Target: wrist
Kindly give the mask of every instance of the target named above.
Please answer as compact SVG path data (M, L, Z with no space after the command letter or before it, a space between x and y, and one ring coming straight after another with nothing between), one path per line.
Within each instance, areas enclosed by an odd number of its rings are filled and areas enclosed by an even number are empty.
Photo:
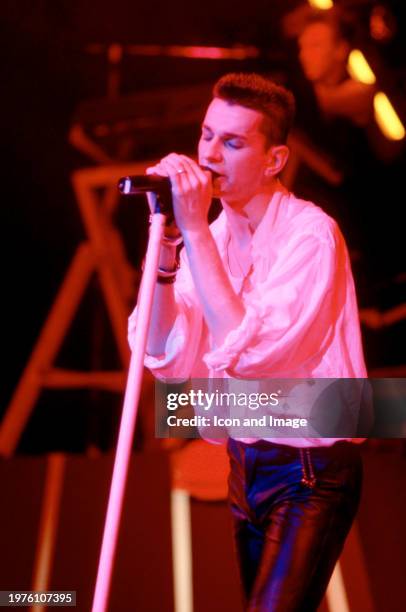
M202 241L210 240L212 239L212 235L208 224L206 224L196 228L184 230L182 233L184 241L185 246L190 245L198 244Z
M175 246L170 245L162 244L160 254L159 263L159 267L166 269L174 269L177 259L177 250Z

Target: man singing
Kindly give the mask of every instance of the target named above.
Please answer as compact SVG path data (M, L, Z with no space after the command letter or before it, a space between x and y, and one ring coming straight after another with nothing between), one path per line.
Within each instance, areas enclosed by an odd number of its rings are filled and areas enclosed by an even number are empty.
M361 344L356 298L346 244L335 222L318 207L287 192L278 178L288 159L287 136L293 120L294 101L291 93L258 74L227 74L217 82L203 122L198 151L199 165L184 155L171 153L147 172L171 177L175 224L169 228L163 242L145 363L158 379L213 378L262 379L271 378L361 378L366 376ZM358 507L361 481L361 466L357 444L349 438L228 439L231 470L229 496L234 521L236 545L247 610L280 612L317 610ZM221 199L223 211L209 227L208 212L213 196ZM178 267L175 248L183 238L184 245ZM136 322L135 314L130 319L130 342Z

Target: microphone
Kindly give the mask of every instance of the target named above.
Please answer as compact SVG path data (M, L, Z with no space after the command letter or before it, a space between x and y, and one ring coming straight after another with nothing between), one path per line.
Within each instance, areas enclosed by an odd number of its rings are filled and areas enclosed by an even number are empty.
M127 176L118 180L118 189L122 195L132 195L141 194L147 192L152 192L158 195L165 196L171 193L171 183L169 177L165 177L154 174L144 175Z
M171 184L169 177L164 177L154 174L148 175L139 175L122 177L118 182L118 189L120 193L127 196L131 196L148 192L152 192L156 194L155 208L155 212L160 212L167 215L169 220L173 218L173 206Z
M157 198L155 204L156 208L155 212L160 212L169 215L169 219L173 217L173 212L172 191L170 178L153 174L143 175L128 176L120 178L118 182L118 190L122 195L131 196L148 192L152 192L156 194ZM216 172L204 166L201 166L202 169L210 172L212 177L216 176Z
M171 193L171 183L169 177L165 177L154 174L149 175L142 175L128 176L120 178L118 182L118 188L121 194L126 195L134 195L149 192L155 192L157 195L166 196ZM202 169L211 173L212 177L214 177L218 174L210 168L204 166L200 166Z

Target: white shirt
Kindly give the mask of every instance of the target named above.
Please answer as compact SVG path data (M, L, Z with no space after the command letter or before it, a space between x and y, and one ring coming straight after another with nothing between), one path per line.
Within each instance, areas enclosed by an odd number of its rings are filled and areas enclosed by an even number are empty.
M232 276L229 266L228 246L230 237L226 216L223 211L210 228L232 286L243 300L246 313L239 327L228 334L222 346L216 347L205 322L189 268L185 249L181 254L181 265L175 285L175 295L179 313L167 340L165 354L159 357L146 356L145 364L158 379L217 378L366 378L366 370L363 355L356 297L349 258L345 242L335 221L310 202L299 199L283 189L274 193L264 216L252 237L250 257L253 266L245 278ZM320 446L333 444L337 438L277 438L275 442L297 446ZM129 340L131 346L136 320L135 310L129 320Z

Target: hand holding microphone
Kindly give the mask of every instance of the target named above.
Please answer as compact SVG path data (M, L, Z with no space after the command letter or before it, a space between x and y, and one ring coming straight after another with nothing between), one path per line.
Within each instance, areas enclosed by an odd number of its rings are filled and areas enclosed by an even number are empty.
M201 167L191 159L185 156L172 153L164 158L156 165L147 169L145 175L124 177L119 182L118 187L121 193L128 195L151 192L156 195L154 206L158 206L159 211L169 216L173 214L180 232L191 231L208 224L207 218L212 196L212 176L210 171Z

